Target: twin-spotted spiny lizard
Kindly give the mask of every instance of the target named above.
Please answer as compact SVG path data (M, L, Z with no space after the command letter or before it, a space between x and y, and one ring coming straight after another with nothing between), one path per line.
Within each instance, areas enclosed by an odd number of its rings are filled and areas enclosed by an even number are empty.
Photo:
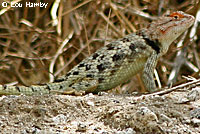
M131 77L139 72L142 72L142 79L147 90L151 92L156 90L156 87L153 76L153 73L159 58L166 53L171 43L176 39L194 23L195 18L191 15L185 13L181 11L177 11L172 13L168 15L163 16L152 22L146 29L142 29L135 33L130 34L122 38L112 42L106 45L98 50L93 54L81 62L65 75L57 79L53 82L42 85L33 85L28 87L22 86L14 86L0 85L0 94L5 95L17 95L21 94L30 95L55 94L76 94L87 93L91 92L96 93L102 91L106 91L115 87L125 82L131 78Z

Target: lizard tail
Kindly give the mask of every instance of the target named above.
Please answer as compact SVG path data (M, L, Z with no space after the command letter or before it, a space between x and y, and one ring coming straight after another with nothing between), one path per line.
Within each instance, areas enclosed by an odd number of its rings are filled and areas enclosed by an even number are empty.
M63 94L67 95L76 94L74 95L84 94L84 93L76 91L68 86L69 84L68 82L64 81L60 82L47 83L43 85L39 85L23 86L14 86L0 85L0 95L22 95L20 94L29 95L37 95L54 94Z
M50 94L50 89L49 91L48 86L44 85L45 86L28 86L30 87L22 86L14 86L0 85L0 95L18 95L22 94L27 95L39 95L46 94Z

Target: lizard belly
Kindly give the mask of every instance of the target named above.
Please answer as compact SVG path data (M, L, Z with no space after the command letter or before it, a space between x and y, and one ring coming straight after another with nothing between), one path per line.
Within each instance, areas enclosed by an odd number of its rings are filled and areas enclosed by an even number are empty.
M125 82L135 75L136 74L143 70L144 66L146 62L147 58L146 58L142 57L144 58L140 58L133 60L135 61L127 64L128 65L124 65L116 72L114 73L116 74L109 76L111 77L107 78L108 79L102 82L104 83L99 83L98 87L97 87L96 91L99 91L99 88L102 92L104 89L104 91L115 87Z

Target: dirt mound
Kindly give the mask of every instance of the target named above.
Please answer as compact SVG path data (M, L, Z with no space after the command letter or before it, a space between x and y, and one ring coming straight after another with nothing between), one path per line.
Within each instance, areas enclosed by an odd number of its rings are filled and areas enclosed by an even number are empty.
M171 133L200 133L200 95L200 88L196 87L191 90L180 90L160 96L158 95L151 96L151 95L146 96L124 95L117 95L105 93L101 95L96 95L90 94L83 96L54 95L42 96L2 96L0 103L0 133L100 133L111 134L115 133L120 134L152 133L156 134Z

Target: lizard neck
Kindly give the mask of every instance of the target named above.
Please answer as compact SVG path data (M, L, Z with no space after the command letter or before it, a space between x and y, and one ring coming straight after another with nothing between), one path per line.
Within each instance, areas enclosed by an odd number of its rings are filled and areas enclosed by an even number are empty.
M171 43L179 36L180 36L181 33L173 34L166 33L162 33L158 30L153 31L152 29L143 29L139 30L136 34L140 36L142 36L145 41L147 45L151 46L153 50L154 50L158 53L156 54L160 54L161 56L165 54L168 50Z
M136 34L142 37L143 37L143 38L145 41L147 45L152 46L150 47L158 53L156 54L162 53L163 53L163 52L168 50L168 46L167 48L163 48L167 50L163 50L163 49L162 45L163 46L159 40L158 38L155 38L159 36L155 35L156 34L148 31L150 30L146 29L142 29L140 30L136 33Z

